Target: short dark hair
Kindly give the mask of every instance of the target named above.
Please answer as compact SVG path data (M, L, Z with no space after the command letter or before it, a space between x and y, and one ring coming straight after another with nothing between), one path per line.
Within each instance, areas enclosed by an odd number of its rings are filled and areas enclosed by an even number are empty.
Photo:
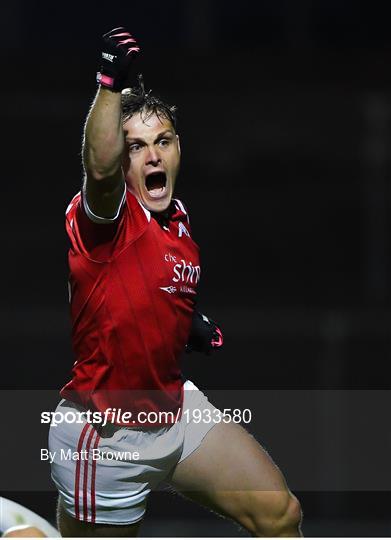
M176 131L177 120L176 115L177 107L173 105L169 105L158 97L152 94L150 89L147 93L144 86L143 77L140 73L138 77L138 85L134 87L126 89L122 91L122 119L124 123L131 118L134 114L139 113L144 116L144 120L148 120L153 115L166 118L171 122Z

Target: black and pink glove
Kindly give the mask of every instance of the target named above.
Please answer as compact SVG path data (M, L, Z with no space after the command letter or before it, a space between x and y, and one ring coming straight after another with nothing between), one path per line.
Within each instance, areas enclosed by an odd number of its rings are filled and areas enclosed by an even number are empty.
M222 347L223 343L223 338L222 331L215 322L197 311L194 311L191 330L187 345L185 351L189 353L193 351L201 352L209 356L214 350Z
M97 81L103 86L110 89L115 92L119 92L127 87L127 82L129 77L130 67L134 59L140 51L136 41L126 29L122 27L118 27L103 35L102 62L100 70L97 74Z

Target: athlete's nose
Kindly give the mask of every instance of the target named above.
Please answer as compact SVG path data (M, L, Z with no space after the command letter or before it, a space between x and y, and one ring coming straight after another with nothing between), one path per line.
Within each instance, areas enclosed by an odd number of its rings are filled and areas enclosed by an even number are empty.
M148 152L146 158L146 164L148 165L157 166L159 165L161 161L160 157L156 148L153 147L148 149Z

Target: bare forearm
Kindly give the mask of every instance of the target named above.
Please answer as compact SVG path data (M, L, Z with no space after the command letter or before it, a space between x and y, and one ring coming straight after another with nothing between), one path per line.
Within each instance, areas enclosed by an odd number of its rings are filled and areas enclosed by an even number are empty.
M113 92L100 86L86 121L84 132L83 151L83 163L88 176L94 177L96 180L100 180L111 177L119 171L124 147L124 139L121 115L121 92Z

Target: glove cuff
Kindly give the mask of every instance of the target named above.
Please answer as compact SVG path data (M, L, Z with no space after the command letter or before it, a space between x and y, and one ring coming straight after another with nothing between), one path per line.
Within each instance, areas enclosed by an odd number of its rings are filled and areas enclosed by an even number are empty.
M96 76L96 79L98 83L102 86L111 90L114 92L121 92L121 90L127 85L121 84L119 84L118 79L108 75L98 72Z
M96 79L99 84L105 87L112 89L114 86L114 78L107 75L105 75L100 72L98 72L96 76Z
M126 88L126 78L116 77L102 73L103 72L98 72L96 76L96 80L100 85L113 91L114 92L121 92L123 88Z

